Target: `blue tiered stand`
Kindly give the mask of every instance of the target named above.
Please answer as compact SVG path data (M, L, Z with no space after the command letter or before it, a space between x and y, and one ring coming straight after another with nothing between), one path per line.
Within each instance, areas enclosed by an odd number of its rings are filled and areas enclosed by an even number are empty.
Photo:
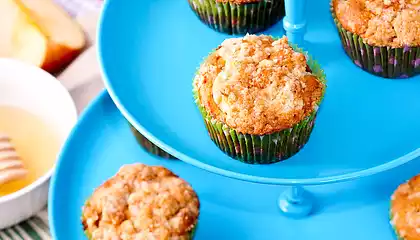
M290 42L294 43L300 46L304 45L304 37L307 23L306 16L307 15L306 8L307 7L306 0L285 0L285 5L286 15L283 20L283 26L286 32L286 34Z
M356 67L344 53L330 13L330 1L285 0L286 16L283 21L264 33L282 37L285 32L291 42L296 43L319 61L327 76L327 93L320 110L314 131L307 146L293 158L277 164L262 166L252 166L234 161L217 149L208 136L192 99L191 84L195 71L204 57L216 46L229 36L215 32L199 22L184 1L159 1L150 4L142 2L142 9L129 10L128 5L136 4L108 2L102 20L100 35L100 53L107 87L111 96L127 119L142 133L159 146L185 162L216 173L248 181L293 186L280 200L281 209L291 215L307 215L311 208L311 201L299 197L308 195L302 190L303 185L319 184L350 180L384 171L404 163L418 156L420 125L416 124L420 116L419 107L420 98L416 89L420 89L419 76L406 80L387 80L369 74ZM124 15L117 14L124 11Z
M304 36L306 29L306 0L286 0L285 5L286 15L283 20L283 26L286 32L289 41L299 46L304 47ZM298 185L294 185L285 191L280 197L278 202L280 210L285 214L292 217L302 217L306 216L312 212L313 208L313 197L302 186Z
M83 239L79 223L80 207L95 187L116 172L122 164L136 162L165 165L190 182L198 194L203 205L196 239L250 239L337 240L370 239L392 240L394 236L388 222L389 198L395 188L404 181L420 172L420 162L414 161L420 154L420 125L418 121L420 117L420 76L402 80L383 79L365 72L352 63L343 50L331 16L329 0L308 1L304 0L285 0L286 16L283 21L263 33L275 36L287 35L290 41L299 45L320 63L327 76L327 92L319 111L314 130L309 141L299 153L283 162L267 165L250 165L231 159L219 150L210 139L192 97L192 77L204 57L229 36L216 32L202 24L191 10L186 0L107 0L102 14L98 39L99 56L107 89L113 103L105 92L93 105L84 116L67 144L52 182L50 201L50 211L54 233L57 239ZM135 128L155 144L182 161L166 161L146 154L133 142L126 123L115 107ZM76 231L70 234L65 233L69 228Z

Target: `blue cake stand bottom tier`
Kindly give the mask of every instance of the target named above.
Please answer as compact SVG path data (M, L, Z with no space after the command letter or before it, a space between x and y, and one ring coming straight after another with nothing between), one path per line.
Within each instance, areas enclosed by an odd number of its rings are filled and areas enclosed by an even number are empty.
M396 239L389 224L388 212L390 195L397 185L415 174L420 167L419 161L413 161L401 167L376 176L345 183L309 187L308 189L316 198L316 208L312 215L301 219L293 219L283 216L279 210L277 200L284 188L279 186L250 183L232 179L210 173L179 161L160 159L145 152L138 144L130 131L129 126L115 106L105 91L85 112L65 146L51 182L49 210L53 239L66 240L85 239L80 220L82 206L93 190L118 171L122 165L139 162L151 165L164 165L189 182L198 193L201 203L201 212L196 240L212 239L243 240L276 240L280 239L293 240L355 240L374 239L389 240Z

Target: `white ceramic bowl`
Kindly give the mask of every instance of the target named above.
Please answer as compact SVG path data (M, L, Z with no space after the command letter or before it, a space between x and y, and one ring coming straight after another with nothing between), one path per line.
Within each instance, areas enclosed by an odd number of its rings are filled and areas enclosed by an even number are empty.
M48 121L49 124L53 124L57 133L63 145L77 120L77 112L73 101L67 90L59 83L57 79L48 73L36 67L14 60L0 58L0 105L6 105L20 107ZM12 194L0 197L0 229L8 227L20 222L32 216L46 206L48 195L49 180L54 170L54 166L46 174L28 186Z

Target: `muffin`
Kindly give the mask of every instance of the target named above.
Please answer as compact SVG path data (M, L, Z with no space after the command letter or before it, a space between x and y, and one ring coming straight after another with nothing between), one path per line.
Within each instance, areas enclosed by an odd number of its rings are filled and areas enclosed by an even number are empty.
M154 155L158 156L162 158L169 159L177 159L165 151L160 148L150 141L135 129L136 128L129 123L130 129L136 139L136 140L140 146L148 152Z
M420 0L332 0L332 14L337 27L342 44L347 54L357 66L372 74L386 78L406 78L419 74L420 68Z
M220 149L231 157L246 163L255 164L265 164L272 163L287 159L297 153L308 141L314 125L318 109L325 92L325 76L319 65L299 49L290 45L287 38L276 39L265 35L247 35L242 38L233 38L225 40L218 48L207 57L198 70L193 82L193 89L195 101L199 108L210 136L213 141Z
M392 196L391 201L391 208L390 210L391 220L390 222L394 229L398 239L405 240L420 240L420 175L414 177L407 182L399 186L396 190Z
M93 240L136 239L185 240L193 239L194 232L198 222L200 202L196 194L189 184L164 167L148 166L142 164L124 165L116 175L97 188L92 195L86 202L82 210L82 221L84 230L89 239Z
M232 35L251 33L256 33L264 30L275 24L285 16L284 0L201 0L188 0L191 8L202 22L214 30Z

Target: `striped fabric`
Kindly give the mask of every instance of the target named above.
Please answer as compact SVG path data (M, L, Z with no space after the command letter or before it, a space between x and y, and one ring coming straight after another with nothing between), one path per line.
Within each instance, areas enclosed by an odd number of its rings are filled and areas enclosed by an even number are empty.
M43 211L39 213L35 216L25 222L7 229L0 231L0 240L50 240L51 238L49 231L48 220L48 215L47 210L43 210Z
M0 230L0 240L48 240L52 239L49 230L48 217L48 213L46 209L45 209L30 219L24 222L10 228L6 229ZM73 16L99 10L102 4L102 0L54 0Z

